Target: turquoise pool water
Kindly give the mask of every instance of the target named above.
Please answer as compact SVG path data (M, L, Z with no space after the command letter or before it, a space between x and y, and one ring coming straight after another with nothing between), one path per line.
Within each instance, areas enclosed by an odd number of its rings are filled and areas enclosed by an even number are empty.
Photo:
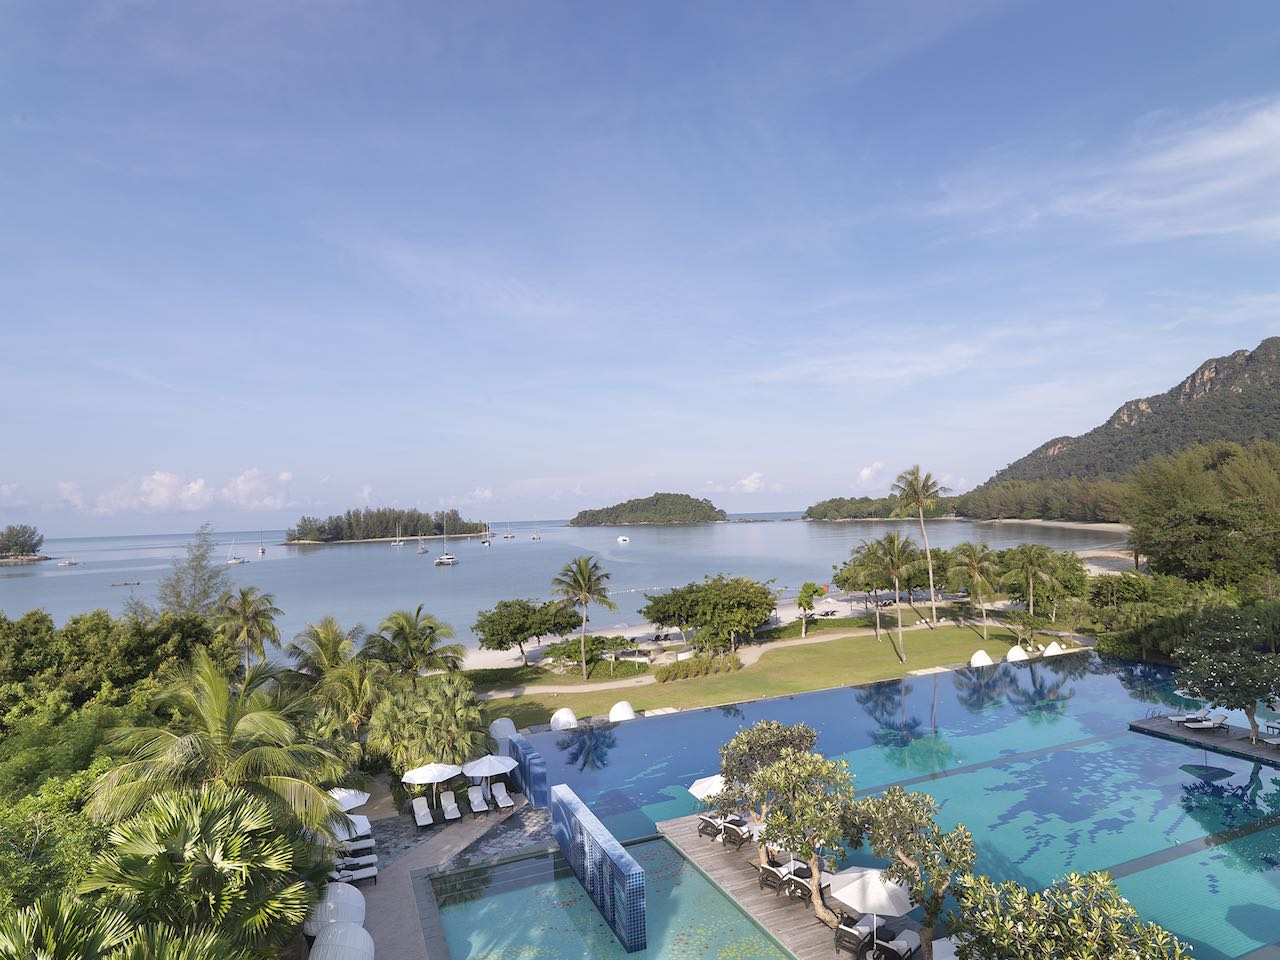
M654 960L786 960L787 955L716 888L662 839L634 844L627 849L646 870L648 948L643 952L626 954L562 858L542 856L486 870L472 870L433 882L443 927L453 960L622 960L627 957Z
M1020 665L962 671L683 713L565 734L543 734L530 738L547 760L550 783L567 782L621 839L653 834L655 822L697 810L685 785L718 769L718 748L741 727L766 717L787 722L805 721L819 731L818 750L847 760L863 793L900 783L938 798L944 823L964 822L975 835L980 872L1040 888L1071 871L1108 870L1142 913L1191 943L1201 960L1234 960L1280 941L1280 770L1129 732L1127 724L1154 711L1197 706L1176 696L1172 671L1083 654ZM849 862L873 862L857 851Z

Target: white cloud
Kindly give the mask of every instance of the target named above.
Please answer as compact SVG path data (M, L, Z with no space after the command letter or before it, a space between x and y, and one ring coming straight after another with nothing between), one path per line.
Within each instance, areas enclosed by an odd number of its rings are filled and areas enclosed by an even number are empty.
M21 504L21 500L19 492L19 485L16 483L0 483L0 505L7 506L16 506Z
M491 501L493 497L493 493L492 488L477 486L461 501L464 503L476 504Z
M56 487L62 503L78 511L105 514L134 511L145 513L175 513L201 511L218 504L241 510L276 510L291 505L288 489L293 477L288 470L272 474L255 467L247 469L220 487L212 484L202 477L184 477L170 471L156 470L145 476L120 484L101 493L94 498L92 507L77 482L61 480Z
M281 509L289 504L288 487L293 475L288 472L280 472L273 477L255 467L247 470L231 480L220 492L220 499L230 505L241 509L254 510L268 510Z
M78 484L71 481L60 481L57 485L57 489L60 500L65 504L76 510L81 511L85 510L85 502L83 494Z
M884 467L881 462L877 461L869 465L864 466L859 470L856 487L866 487L875 483L879 480L883 472Z
M766 486L763 472L753 471L735 482L729 483L718 482L711 480L706 481L705 488L706 492L725 493L738 493L751 494L759 492ZM782 488L775 483L770 489L776 491Z
M371 505L374 499L375 491L372 484L366 483L360 487L357 495L360 501L365 505Z

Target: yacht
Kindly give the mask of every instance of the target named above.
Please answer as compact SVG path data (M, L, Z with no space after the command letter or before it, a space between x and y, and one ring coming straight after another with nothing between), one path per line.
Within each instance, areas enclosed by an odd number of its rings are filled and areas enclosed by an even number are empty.
M539 532L535 529L530 539L534 541L540 541L542 538Z
M418 538L417 555L424 555L429 552L422 534L419 532Z
M486 547L491 546L492 540L492 534L491 527L486 523L485 529L482 535L481 544Z
M260 538L260 542L257 553L259 557L264 557L266 554L266 549L264 544Z
M401 534L401 530L398 523L395 539L392 542L391 546L398 548L404 546L404 541Z
M622 544L629 543L629 537L625 535L621 535L616 538L617 543Z
M233 538L229 551L227 561L227 565L236 565L250 562L247 558L239 557L234 554L234 549L235 541Z
M458 562L455 556L446 552L436 557L433 562L438 566L449 566L454 565Z
M78 565L78 561L74 560L74 558L68 558L58 562L57 566L62 567L69 567L73 566Z
M508 528L507 532L503 535L503 539L513 539L515 536L511 529L510 523L508 523Z

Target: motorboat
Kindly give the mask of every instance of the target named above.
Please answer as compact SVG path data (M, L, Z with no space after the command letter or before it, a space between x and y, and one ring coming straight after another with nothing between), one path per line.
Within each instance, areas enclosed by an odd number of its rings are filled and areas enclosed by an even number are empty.
M77 561L72 558L68 558L58 562L57 566L62 567L69 567L78 565L78 561Z
M621 535L616 538L616 541L620 544L624 544L629 543L629 537L625 535Z
M443 553L435 558L433 562L437 566L449 566L454 565L458 562L456 557L449 553Z

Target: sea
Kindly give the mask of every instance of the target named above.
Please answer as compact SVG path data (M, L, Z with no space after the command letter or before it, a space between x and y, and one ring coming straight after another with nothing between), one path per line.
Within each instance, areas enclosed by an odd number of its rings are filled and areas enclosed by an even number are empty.
M436 566L432 560L445 549L439 538L426 541L429 552L420 556L413 538L396 548L385 542L300 546L284 545L284 531L216 531L219 563L233 551L251 562L228 566L231 581L269 591L284 614L277 622L283 639L291 639L309 623L331 614L347 627L359 624L372 631L390 611L423 604L428 612L452 625L462 643L475 645L470 629L477 613L506 598L549 599L551 580L566 562L581 554L593 555L608 573L617 611L591 610L593 629L632 627L644 622L637 612L650 594L719 573L769 581L781 597L793 596L803 582L829 583L834 568L860 543L895 529L918 540L918 523L893 521L805 522L795 512L731 516L731 522L681 526L571 527L563 520L523 521L497 527L490 547L475 539L451 538L447 549L459 559L455 566ZM11 618L41 607L60 624L70 616L100 608L117 615L130 595L152 602L157 582L183 554L192 533L157 535L47 539L43 552L54 559L36 564L0 567L0 612ZM1026 542L1042 543L1059 550L1085 550L1122 545L1114 531L1060 528L1034 524L935 519L928 524L931 545L943 547L978 540L998 549ZM58 559L74 559L75 566L57 566Z

